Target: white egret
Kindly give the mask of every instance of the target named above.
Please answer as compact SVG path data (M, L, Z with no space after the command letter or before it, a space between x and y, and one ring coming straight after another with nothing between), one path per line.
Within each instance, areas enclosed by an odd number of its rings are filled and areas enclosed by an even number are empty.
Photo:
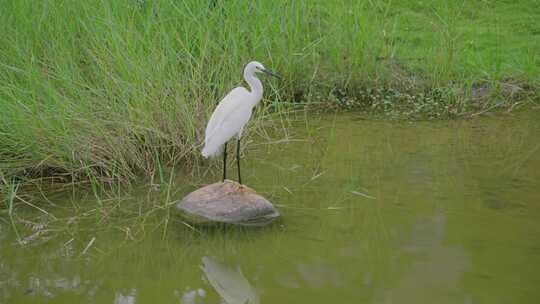
M243 87L236 87L225 96L219 103L211 116L206 129L205 136L205 144L201 154L205 157L216 157L220 152L221 146L224 145L223 158L223 180L226 180L227 150L227 143L233 136L237 136L237 144L236 155L238 174L238 182L242 185L240 170L240 141L244 127L249 120L251 116L253 108L260 102L263 94L263 85L255 73L264 73L279 78L280 77L264 67L262 64L256 61L252 61L245 66L243 77L250 87L251 91Z

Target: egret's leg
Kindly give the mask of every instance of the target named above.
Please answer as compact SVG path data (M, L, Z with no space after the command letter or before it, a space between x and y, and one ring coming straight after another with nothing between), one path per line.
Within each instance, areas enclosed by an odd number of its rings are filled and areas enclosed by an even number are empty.
M226 179L226 175L227 163L227 141L224 145L223 160L223 183Z
M237 141L237 146L236 153L237 163L238 177L238 181L241 185L242 183L241 178L240 161L240 138L238 138Z

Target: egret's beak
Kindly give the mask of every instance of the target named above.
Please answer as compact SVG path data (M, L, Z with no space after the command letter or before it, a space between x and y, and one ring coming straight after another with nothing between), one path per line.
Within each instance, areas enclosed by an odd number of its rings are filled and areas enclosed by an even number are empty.
M275 73L270 70L266 69L260 69L260 71L264 72L266 74L277 78L281 80L282 78L281 76Z

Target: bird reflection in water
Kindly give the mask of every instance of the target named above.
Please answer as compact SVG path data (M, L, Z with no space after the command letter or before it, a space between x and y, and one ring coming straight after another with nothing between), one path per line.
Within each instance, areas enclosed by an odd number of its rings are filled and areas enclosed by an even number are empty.
M218 262L214 259L206 256L202 258L202 263L201 268L208 281L219 295L224 303L229 304L256 304L260 303L259 296L255 289L250 284L243 274L239 266L233 267Z

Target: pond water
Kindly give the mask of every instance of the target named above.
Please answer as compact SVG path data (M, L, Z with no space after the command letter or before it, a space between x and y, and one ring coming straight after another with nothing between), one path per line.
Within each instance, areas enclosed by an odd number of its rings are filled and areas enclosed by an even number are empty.
M18 243L9 218L4 214L0 223L0 303L229 303L538 303L540 298L540 111L442 122L394 122L369 120L353 114L328 115L306 120L291 129L286 142L250 144L243 167L245 182L276 204L284 220L268 228L251 230L233 229L193 229L183 223L165 204L181 198L196 187L176 178L172 187L158 195L135 191L123 199L97 200L90 194L81 201L67 199L62 205L53 198L43 202L50 216L29 207L17 209L18 219L34 218L19 224L24 246ZM155 204L154 212L142 212L150 200ZM219 178L218 169L213 177L207 176L207 183Z

